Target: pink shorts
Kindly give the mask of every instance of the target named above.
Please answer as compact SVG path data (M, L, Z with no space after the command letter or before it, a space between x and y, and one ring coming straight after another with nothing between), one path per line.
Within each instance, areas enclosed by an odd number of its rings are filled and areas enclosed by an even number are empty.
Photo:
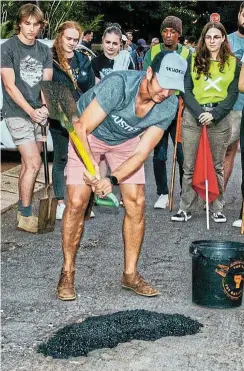
M141 138L138 137L131 139L121 144L112 146L98 139L90 133L88 139L91 150L96 162L99 164L101 159L105 156L107 162L112 172L128 159L134 152ZM83 179L83 175L85 168L83 163L76 153L70 141L69 143L68 152L67 175L67 179L66 184L85 184ZM145 179L144 164L138 170L125 180L120 183L122 184L145 184Z

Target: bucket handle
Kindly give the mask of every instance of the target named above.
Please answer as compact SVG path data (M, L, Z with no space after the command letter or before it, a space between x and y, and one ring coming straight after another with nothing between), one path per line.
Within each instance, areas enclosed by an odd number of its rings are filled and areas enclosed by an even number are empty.
M198 250L196 246L194 249L190 251L190 253L193 257L198 258L200 258L200 256L203 261L207 261L208 258L202 254L202 253L199 249Z

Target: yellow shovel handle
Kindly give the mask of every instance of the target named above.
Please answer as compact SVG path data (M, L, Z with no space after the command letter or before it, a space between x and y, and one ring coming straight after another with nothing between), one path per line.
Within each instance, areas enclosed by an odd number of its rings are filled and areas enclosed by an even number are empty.
M75 130L71 131L69 131L69 134L73 142L78 153L81 157L83 161L85 166L90 174L93 176L97 175L96 174L95 168L88 155L82 143Z

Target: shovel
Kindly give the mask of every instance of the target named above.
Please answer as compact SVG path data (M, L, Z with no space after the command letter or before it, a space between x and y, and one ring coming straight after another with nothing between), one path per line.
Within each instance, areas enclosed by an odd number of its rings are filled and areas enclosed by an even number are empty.
M40 201L38 221L38 233L42 234L54 231L56 219L57 200L51 198L51 189L49 177L49 172L47 154L47 139L46 126L41 127L43 142L43 160L44 164L45 184L45 192L44 196Z
M80 115L77 111L76 103L69 89L66 87L57 83L49 81L42 81L41 84L42 91L45 97L45 98L49 112L49 117L60 121L62 126L68 131L70 138L73 144L76 151L81 158L86 168L92 176L96 175L95 169L72 123L72 118ZM113 193L108 194L105 199L100 198L92 192L85 214L85 218L88 219L90 216L90 212L93 205L94 197L97 205L105 206L110 207L119 207L119 202L116 197Z

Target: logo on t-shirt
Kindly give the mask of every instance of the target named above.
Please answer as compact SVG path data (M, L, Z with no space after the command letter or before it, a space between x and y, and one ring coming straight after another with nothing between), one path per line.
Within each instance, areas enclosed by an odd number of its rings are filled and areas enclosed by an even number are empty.
M133 127L126 123L126 121L122 118L118 116L114 115L111 115L112 118L115 124L119 126L124 129L126 130L124 131L131 132L136 132L141 129L139 128Z
M34 87L36 85L41 81L43 72L43 66L41 62L28 55L23 59L20 62L20 76L23 81L27 83L30 87Z
M113 73L113 69L111 68L102 68L100 72L98 73L100 73L100 77L101 79L105 76L111 73L112 71Z

